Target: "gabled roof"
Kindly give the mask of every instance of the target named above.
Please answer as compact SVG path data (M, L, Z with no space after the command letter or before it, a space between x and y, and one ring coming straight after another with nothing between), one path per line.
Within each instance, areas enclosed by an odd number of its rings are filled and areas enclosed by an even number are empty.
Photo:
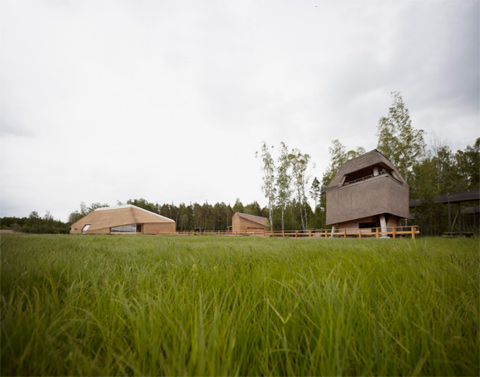
M259 224L263 226L267 226L269 221L268 218L264 217L256 216L248 214L241 213L237 212L238 213L234 213L240 217L255 223Z
M340 167L337 173L334 177L330 183L328 187L339 186L342 182L343 177L348 174L376 165L384 165L392 170L395 174L395 178L402 182L406 184L406 182L398 170L389 159L385 157L382 153L375 149L358 157L353 159L349 160Z
M173 220L133 205L123 205L125 206L99 208L91 212L71 226L74 229L82 229L85 225L90 224L89 231L100 229L133 224L156 223L165 223L176 222Z

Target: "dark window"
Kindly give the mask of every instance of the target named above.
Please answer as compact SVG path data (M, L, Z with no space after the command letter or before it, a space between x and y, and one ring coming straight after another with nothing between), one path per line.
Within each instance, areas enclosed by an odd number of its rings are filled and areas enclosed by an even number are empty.
M391 170L382 165L375 165L347 174L345 178L343 185L347 185L362 181L374 177L375 175L379 175L386 174L390 175L392 174ZM373 171L376 170L376 174L375 171Z
M141 233L142 231L142 226L141 224L137 224L136 228L136 232Z
M367 222L363 223L359 223L359 227L360 229L371 228L375 228L377 226L375 222Z

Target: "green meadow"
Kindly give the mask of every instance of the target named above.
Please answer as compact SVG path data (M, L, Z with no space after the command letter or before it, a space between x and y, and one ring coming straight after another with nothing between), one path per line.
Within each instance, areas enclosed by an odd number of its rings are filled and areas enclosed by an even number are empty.
M385 240L363 239L272 239L256 237L174 236L79 236L57 235L1 235L1 375L230 375L309 375L479 375L480 336L479 331L479 239L454 239L428 238Z

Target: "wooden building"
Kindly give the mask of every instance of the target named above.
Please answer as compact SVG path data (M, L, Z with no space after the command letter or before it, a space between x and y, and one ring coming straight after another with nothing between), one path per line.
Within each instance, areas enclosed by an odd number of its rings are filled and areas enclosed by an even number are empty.
M268 219L264 217L257 216L236 212L232 217L232 233L247 233L252 232L250 233L262 232L268 229Z
M126 205L124 206L99 208L93 211L78 221L71 225L71 229L70 234L155 234L176 233L176 225L175 221L133 205Z
M402 219L409 218L409 188L407 183L393 164L377 150L373 150L363 155L346 162L339 170L326 190L326 224L338 229L361 228L375 228L380 227L384 232L388 228L400 226Z

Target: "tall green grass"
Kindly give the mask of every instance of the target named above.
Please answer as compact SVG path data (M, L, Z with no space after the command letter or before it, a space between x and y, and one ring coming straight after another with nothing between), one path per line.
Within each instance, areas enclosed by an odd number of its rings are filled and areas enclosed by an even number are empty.
M50 236L8 235L1 238L1 375L381 375L479 375L479 240L451 239L379 240L296 240L241 237L109 236Z

